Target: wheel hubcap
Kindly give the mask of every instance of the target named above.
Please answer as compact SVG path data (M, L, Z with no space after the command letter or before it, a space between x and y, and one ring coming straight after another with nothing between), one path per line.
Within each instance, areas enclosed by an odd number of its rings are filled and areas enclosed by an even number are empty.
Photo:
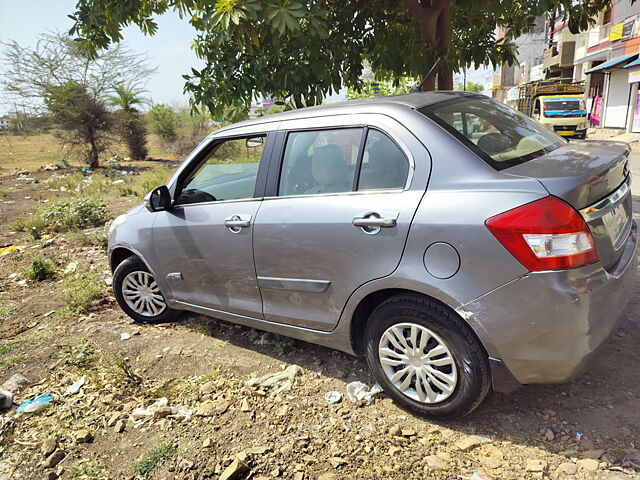
M149 317L153 317L162 313L166 308L166 303L153 276L147 272L143 271L135 271L128 274L125 278L122 284L122 294L127 304L132 310L141 315Z
M429 329L420 325L412 323L399 323L386 330L380 338L378 356L384 372L391 383L404 395L414 400L424 403L433 404L441 402L449 398L454 391L457 384L457 368L452 353L448 346L439 336Z

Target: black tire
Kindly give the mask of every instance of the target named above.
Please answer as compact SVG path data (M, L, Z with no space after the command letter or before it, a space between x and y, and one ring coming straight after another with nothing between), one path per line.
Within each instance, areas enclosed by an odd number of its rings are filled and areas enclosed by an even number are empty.
M480 405L490 390L491 384L490 370L487 355L473 332L456 314L440 304L421 296L408 294L391 297L379 305L371 314L365 331L366 355L368 363L376 379L386 393L402 406L412 411L425 416L443 419L467 415ZM427 328L441 339L449 350L457 369L457 382L449 397L432 403L423 402L405 395L390 380L381 363L378 351L383 334L391 327L402 323L408 323ZM444 396L443 390L430 383L431 388ZM386 367L400 370L402 366ZM425 350L419 350L421 356Z
M123 294L123 284L126 277L133 272L145 272L153 278L153 275L142 261L137 256L131 256L119 264L115 270L113 276L113 290L117 301L122 310L130 317L136 321L148 323L162 323L174 321L180 315L181 311L172 309L166 306L162 312L157 315L143 315L133 310L127 303ZM160 291L160 296L164 297Z

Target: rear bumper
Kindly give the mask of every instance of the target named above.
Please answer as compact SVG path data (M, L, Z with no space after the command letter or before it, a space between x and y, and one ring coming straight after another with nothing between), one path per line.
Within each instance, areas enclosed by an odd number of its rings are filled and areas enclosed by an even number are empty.
M519 383L555 383L567 381L583 371L599 346L606 340L615 326L629 299L635 285L637 265L637 227L634 222L633 228L618 264L609 273L598 264L565 271L532 273L511 282L468 304L464 308L480 335L490 356L498 359ZM504 370L500 376L504 378Z

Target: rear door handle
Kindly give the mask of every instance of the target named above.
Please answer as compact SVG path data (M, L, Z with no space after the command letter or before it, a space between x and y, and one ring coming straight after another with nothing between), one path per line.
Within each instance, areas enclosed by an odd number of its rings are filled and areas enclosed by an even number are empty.
M396 226L396 219L391 218L373 217L355 217L352 222L353 225L359 227L375 227L390 228Z
M362 228L365 233L372 234L378 233L381 228L391 228L396 227L397 224L398 212L368 212L353 218L352 223L354 226Z
M251 226L251 215L239 214L235 214L228 217L224 220L224 225L233 233L239 233L243 227L244 228Z

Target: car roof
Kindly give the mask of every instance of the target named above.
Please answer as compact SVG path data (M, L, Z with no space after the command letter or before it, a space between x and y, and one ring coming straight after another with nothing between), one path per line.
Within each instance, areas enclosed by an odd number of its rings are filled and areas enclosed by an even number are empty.
M399 108L415 109L443 101L470 95L478 95L474 93L459 91L432 91L428 92L413 93L400 95L373 97L364 99L351 100L292 110L243 121L227 126L215 132L216 133L229 129L260 124L264 123L313 117L335 115L342 115L352 113L390 113Z

